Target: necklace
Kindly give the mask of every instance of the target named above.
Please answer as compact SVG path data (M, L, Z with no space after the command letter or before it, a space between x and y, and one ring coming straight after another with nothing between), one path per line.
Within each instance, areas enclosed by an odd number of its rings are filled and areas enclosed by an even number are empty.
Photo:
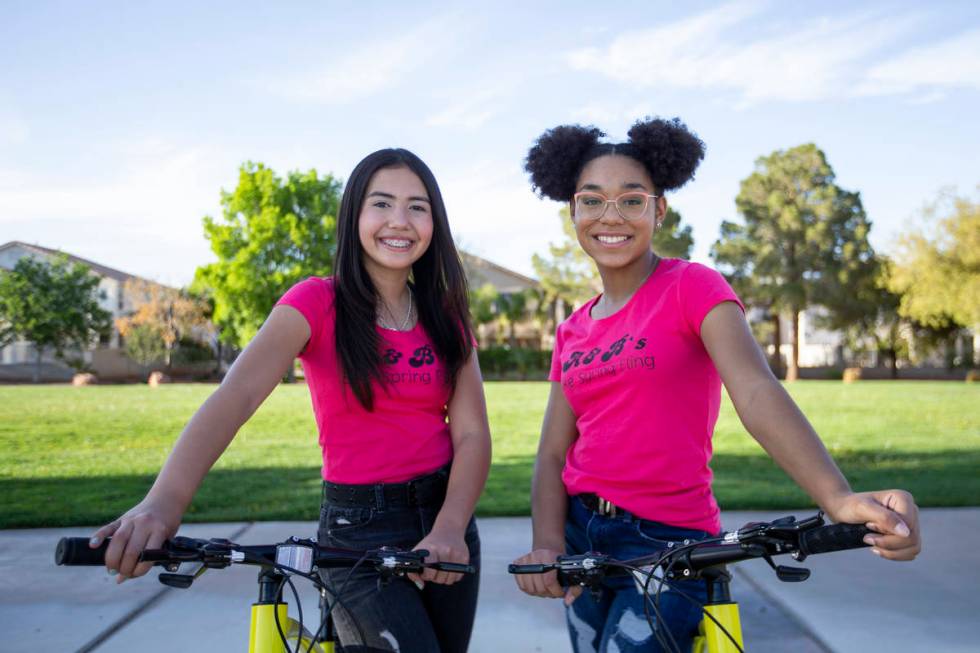
M400 326L394 325L394 317L392 312L385 302L381 300L382 305L392 319L392 324L389 326L384 317L384 311L379 311L377 321L383 328L400 331L406 331L412 317L414 305L413 296L410 288L406 287L408 291L409 301L408 308L405 317Z

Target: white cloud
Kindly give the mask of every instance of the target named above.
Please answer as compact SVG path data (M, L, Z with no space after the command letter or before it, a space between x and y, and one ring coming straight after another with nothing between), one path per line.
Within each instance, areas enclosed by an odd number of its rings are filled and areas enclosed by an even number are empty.
M453 127L471 130L483 125L500 112L503 104L507 97L511 92L506 85L496 85L492 87L481 87L474 89L459 89L454 91L449 101L439 112L429 117L426 121L426 125L440 127Z
M978 51L980 36L975 31L941 46L925 48L899 57L895 62L874 67L870 61L884 48L897 45L914 34L916 24L913 16L885 16L864 12L845 16L819 17L780 23L764 20L766 2L732 3L669 24L622 34L607 47L582 49L568 53L567 60L573 69L595 72L636 88L664 86L692 89L717 89L736 93L736 103L743 107L767 100L806 101L855 96L859 87L869 94L903 92L916 86L916 82L902 84L898 81L908 68L914 68L913 79L931 79L934 85L975 84L980 58ZM957 60L942 74L930 74L933 65L945 58Z
M201 218L207 214L216 215L220 209L219 188L233 186L238 161L230 153L206 146L182 147L157 138L118 145L93 167L107 171L94 183L83 183L71 178L40 177L15 170L0 171L0 226L6 237L0 240L17 239L64 250L128 272L172 283L188 283L192 277L195 267L210 260L209 247L203 236Z
M534 253L546 253L548 243L562 237L558 218L559 204L538 199L532 192L523 171L514 162L482 161L473 164L455 174L443 175L440 182L454 234L466 250L527 275L532 275L531 258Z
M874 66L868 71L866 80L859 90L861 94L873 95L914 92L924 88L951 87L964 87L980 89L980 29L973 29L943 41L912 49L894 58ZM928 100L935 96L935 92L924 96Z
M298 74L284 74L273 78L265 77L256 83L265 89L288 99L334 105L344 104L367 97L392 85L400 84L417 70L447 50L459 36L458 16L452 15L435 18L399 36L388 36L360 45L329 61ZM414 75L419 82L425 81L425 75Z

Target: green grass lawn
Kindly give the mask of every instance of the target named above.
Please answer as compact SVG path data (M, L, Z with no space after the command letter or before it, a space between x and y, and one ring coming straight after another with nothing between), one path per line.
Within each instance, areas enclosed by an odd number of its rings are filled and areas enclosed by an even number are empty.
M208 385L174 385L153 389L143 386L68 387L64 386L0 386L0 528L98 524L116 516L143 496L184 423L215 387ZM948 382L861 382L852 385L807 380L787 387L814 425L856 489L903 487L913 492L921 506L980 505L980 386ZM307 389L304 385L280 386L246 426L204 482L185 520L189 521L315 519L319 497L319 453ZM494 461L488 486L479 506L480 515L527 515L531 471L547 390L547 383L488 383L486 387L494 445ZM723 509L791 509L810 505L806 497L774 465L740 425L730 403L725 398L715 437L715 490Z

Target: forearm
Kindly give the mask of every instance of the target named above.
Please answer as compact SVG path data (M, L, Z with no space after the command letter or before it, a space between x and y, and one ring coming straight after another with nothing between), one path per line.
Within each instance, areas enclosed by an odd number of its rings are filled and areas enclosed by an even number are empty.
M832 507L839 499L851 493L850 486L829 454L816 432L779 382L774 379L761 378L750 386L740 388L737 395L733 394L732 398L742 423L779 466L824 510L833 513Z
M433 526L434 530L446 528L462 531L466 528L485 485L489 471L491 456L491 442L489 433L475 434L462 438L454 453L447 490L446 498Z
M147 496L148 499L164 501L179 510L181 514L186 510L204 477L232 440L239 429L255 410L254 406L234 390L221 385L204 403L193 416L184 429Z
M532 484L532 513L533 535L532 549L551 549L557 551L565 551L564 536L568 495L561 477L565 457L539 452L535 466Z

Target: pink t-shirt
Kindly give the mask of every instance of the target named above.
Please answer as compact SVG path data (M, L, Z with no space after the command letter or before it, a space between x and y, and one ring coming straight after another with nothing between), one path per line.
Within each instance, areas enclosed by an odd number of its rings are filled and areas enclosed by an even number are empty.
M402 482L433 471L451 460L453 452L447 416L450 387L446 382L446 368L434 352L433 344L420 324L405 332L376 327L382 339L382 371L387 384L373 383L374 411L365 410L344 382L335 341L334 279L313 277L295 284L277 303L297 309L306 319L311 331L310 340L300 356L311 395L323 456L322 477L334 483L354 484Z
M589 314L598 297L586 303L558 327L550 380L560 383L576 419L578 437L568 452L562 478L569 494L595 493L643 518L671 525L717 533L720 529L719 510L711 490L712 473L708 465L712 452L711 436L720 408L721 379L700 338L701 323L709 311L720 302L731 301L743 306L721 274L702 265L676 259L664 259L624 307L609 317L594 320Z

